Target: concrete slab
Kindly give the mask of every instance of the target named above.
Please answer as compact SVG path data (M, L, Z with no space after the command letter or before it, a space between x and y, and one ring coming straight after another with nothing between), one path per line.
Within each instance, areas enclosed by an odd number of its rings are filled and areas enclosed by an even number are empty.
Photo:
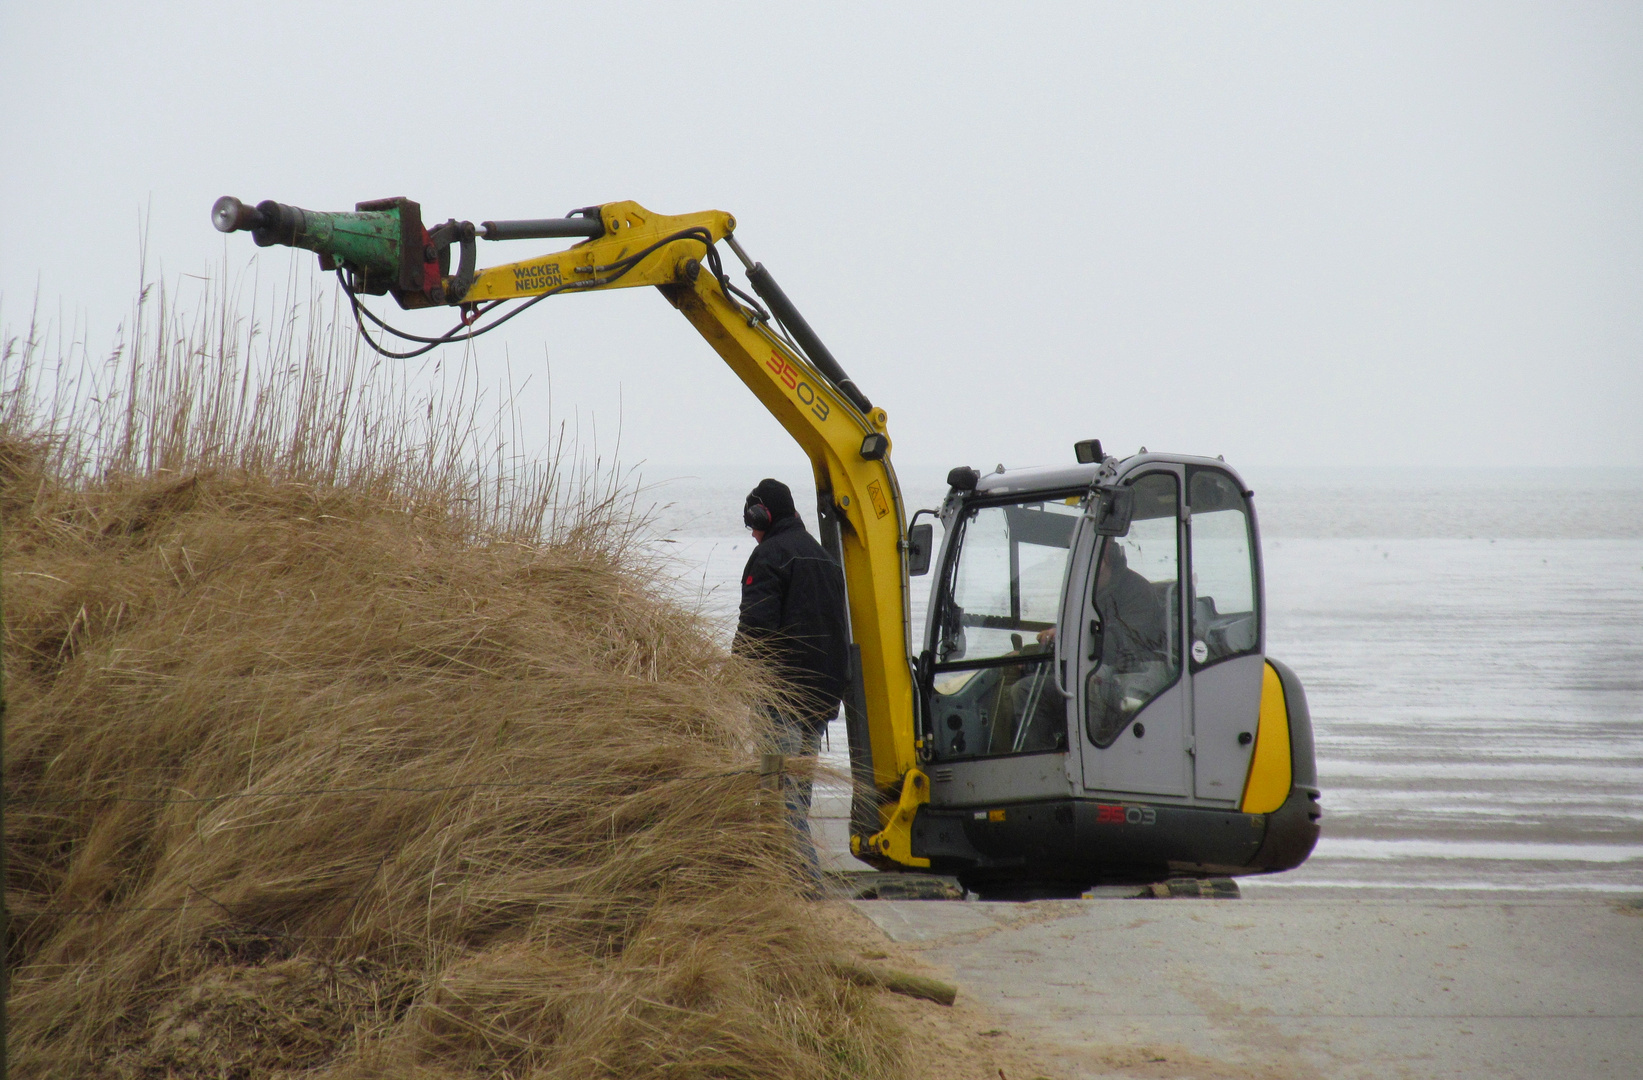
M1445 900L1097 900L999 904L972 902L858 901L855 905L893 939L921 950L929 960L950 970L962 990L1008 1019L1012 1030L1059 1054L1071 1077L1278 1077L1609 1078L1643 1077L1643 913L1603 899L1512 901L1470 898Z

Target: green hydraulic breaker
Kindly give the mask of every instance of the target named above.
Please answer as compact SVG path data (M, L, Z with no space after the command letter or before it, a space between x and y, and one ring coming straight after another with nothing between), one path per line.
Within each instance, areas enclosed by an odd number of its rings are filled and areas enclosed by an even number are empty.
M252 207L229 195L214 203L211 221L220 232L250 231L257 246L291 246L317 252L322 270L344 270L351 291L376 295L391 293L403 308L417 308L459 302L471 283L474 271L474 229L470 223L449 222L430 233L422 223L419 203L401 197L357 203L355 212L317 212L266 200ZM461 268L455 278L446 278L450 265L450 244L461 242Z

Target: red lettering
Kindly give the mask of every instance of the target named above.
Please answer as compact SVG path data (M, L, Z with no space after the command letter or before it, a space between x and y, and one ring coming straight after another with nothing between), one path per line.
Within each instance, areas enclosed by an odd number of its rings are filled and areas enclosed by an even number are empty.
M799 372L775 350L766 361L766 367L775 374L788 389L796 393L802 404L810 406L812 412L818 420L826 421L830 413L830 407L825 399L816 394L813 388L798 378Z
M1104 824L1124 823L1126 819L1125 808L1121 806L1098 804L1097 823Z

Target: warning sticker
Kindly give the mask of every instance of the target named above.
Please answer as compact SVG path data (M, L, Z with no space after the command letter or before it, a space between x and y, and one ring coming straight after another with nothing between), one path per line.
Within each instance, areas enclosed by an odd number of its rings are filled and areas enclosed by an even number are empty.
M890 508L880 482L876 480L869 483L867 489L869 497L878 518L882 518L888 514Z

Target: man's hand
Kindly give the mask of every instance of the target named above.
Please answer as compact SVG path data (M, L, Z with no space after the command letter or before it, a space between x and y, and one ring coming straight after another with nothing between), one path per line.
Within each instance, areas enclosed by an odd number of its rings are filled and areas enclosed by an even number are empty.
M1053 626L1039 631L1035 637L1040 645L1048 645L1055 641L1057 632L1055 627Z

